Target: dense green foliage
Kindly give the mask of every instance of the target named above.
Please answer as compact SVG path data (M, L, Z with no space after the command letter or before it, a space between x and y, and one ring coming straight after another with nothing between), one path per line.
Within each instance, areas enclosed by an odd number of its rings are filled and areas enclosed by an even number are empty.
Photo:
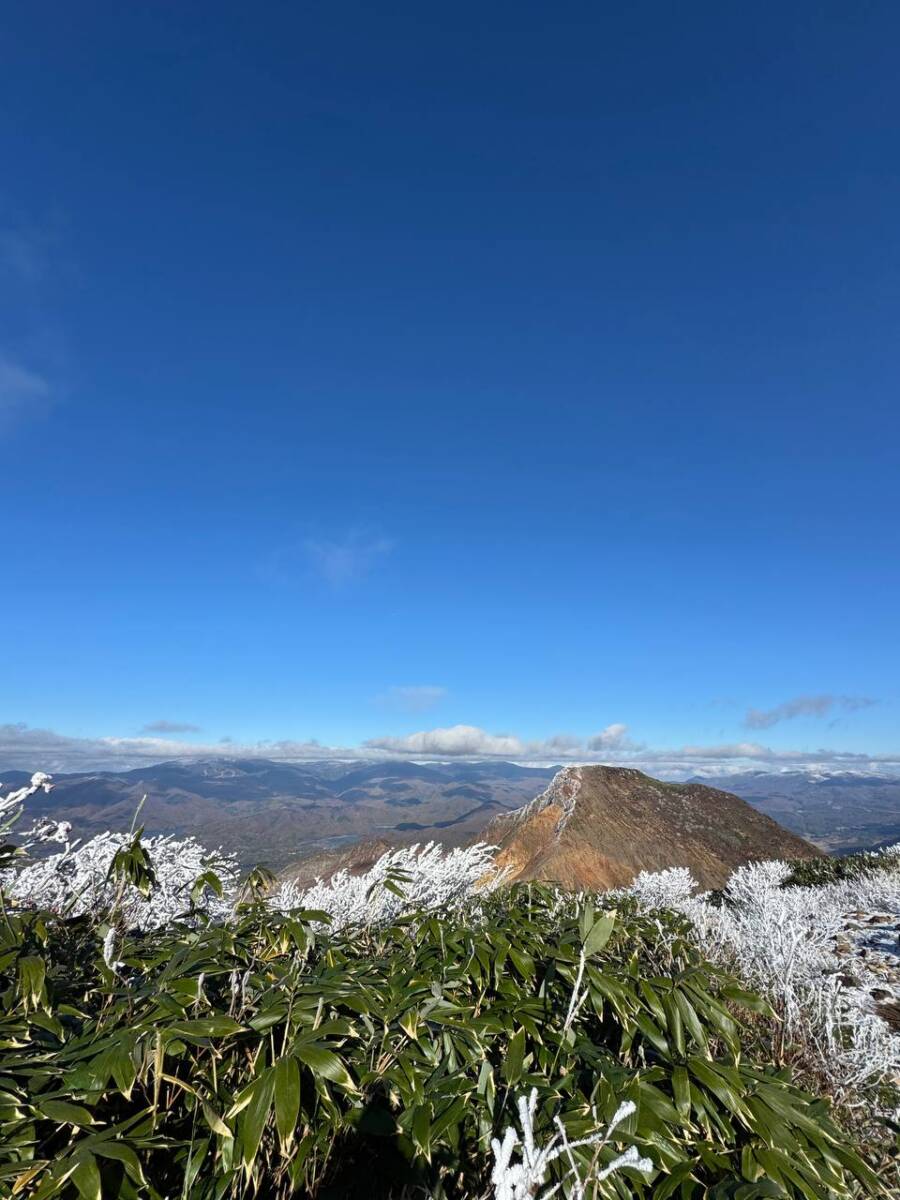
M785 886L820 886L845 881L860 879L876 874L897 869L900 864L900 850L893 849L882 853L862 852L838 857L834 856L791 861L791 874L785 882Z
M490 1141L510 1123L515 1097L535 1085L540 1096L538 1129L551 1136L556 1114L574 1139L607 1122L622 1099L633 1099L638 1108L600 1153L602 1163L632 1143L656 1165L651 1180L629 1170L597 1185L596 1196L679 1198L835 1197L879 1193L878 1184L829 1118L827 1104L796 1089L784 1074L744 1059L741 1020L762 1005L701 959L679 918L595 912L592 901L520 885L460 912L401 919L389 927L330 936L313 914L279 915L253 900L227 926L181 926L128 938L117 948L120 976L105 964L101 949L105 926L17 911L0 917L0 1195L47 1197L325 1197L426 1195L459 1200L489 1195ZM582 951L584 1002L572 1006L573 999Z

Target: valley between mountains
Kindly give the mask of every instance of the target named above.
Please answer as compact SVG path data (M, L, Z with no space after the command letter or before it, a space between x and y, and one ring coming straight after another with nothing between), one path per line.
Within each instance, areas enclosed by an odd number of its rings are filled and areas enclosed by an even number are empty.
M128 828L145 795L139 818L148 832L196 836L204 845L235 849L244 868L262 862L279 872L293 866L303 877L328 872L337 864L371 861L374 850L412 842L439 841L446 845L464 845L482 836L509 845L509 853L529 858L524 845L537 837L537 824L551 824L551 813L525 827L510 815L544 794L559 768L526 766L505 762L319 761L288 763L253 758L173 761L122 772L56 773L53 792L35 798L34 815L72 822L74 835L85 839L107 829ZM623 768L607 778L622 780L602 804L594 795L581 805L582 814L565 837L569 867L577 876L589 847L600 842L612 857L637 869L654 865L654 845L672 850L672 864L687 864L702 828L747 827L750 843L762 831L753 809L787 831L833 854L887 845L900 841L900 781L898 777L800 772L755 772L719 778L696 778L675 786ZM790 844L781 852L769 836L759 857L797 856ZM0 782L19 787L29 778L25 771L0 771ZM657 800L653 820L646 817L647 788L653 786ZM733 861L721 844L713 856L729 864ZM694 797L694 807L678 809L684 797ZM621 882L616 871L605 872L613 883Z

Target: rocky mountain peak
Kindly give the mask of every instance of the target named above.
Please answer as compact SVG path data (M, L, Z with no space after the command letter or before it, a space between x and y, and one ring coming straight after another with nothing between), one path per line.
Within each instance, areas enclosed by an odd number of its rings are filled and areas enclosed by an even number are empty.
M736 866L755 859L812 857L820 852L732 794L696 783L674 784L658 780L633 769L603 766L566 767L557 773L546 790L521 809L497 815L484 832L485 839L499 846L498 863L508 868L513 878L543 880L578 890L627 885L640 870L660 870L672 866L688 866L704 888L721 886Z

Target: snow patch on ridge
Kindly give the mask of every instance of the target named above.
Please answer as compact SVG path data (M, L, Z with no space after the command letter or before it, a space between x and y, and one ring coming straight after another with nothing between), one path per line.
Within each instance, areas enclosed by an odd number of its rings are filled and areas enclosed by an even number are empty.
M561 768L553 778L546 790L524 806L513 811L497 815L494 821L498 824L518 826L548 807L556 805L563 813L556 827L557 836L562 832L574 811L583 780L583 768L575 766Z

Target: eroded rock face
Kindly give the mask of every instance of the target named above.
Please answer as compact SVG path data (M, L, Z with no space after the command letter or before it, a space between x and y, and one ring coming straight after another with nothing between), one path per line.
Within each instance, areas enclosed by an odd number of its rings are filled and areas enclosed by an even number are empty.
M487 826L483 838L499 846L498 863L508 869L513 879L550 881L577 890L625 886L642 870L657 871L672 866L688 866L703 888L721 887L735 867L755 859L814 857L821 852L732 794L699 784L670 784L631 769L600 766L563 768L540 796L519 810L499 815Z

